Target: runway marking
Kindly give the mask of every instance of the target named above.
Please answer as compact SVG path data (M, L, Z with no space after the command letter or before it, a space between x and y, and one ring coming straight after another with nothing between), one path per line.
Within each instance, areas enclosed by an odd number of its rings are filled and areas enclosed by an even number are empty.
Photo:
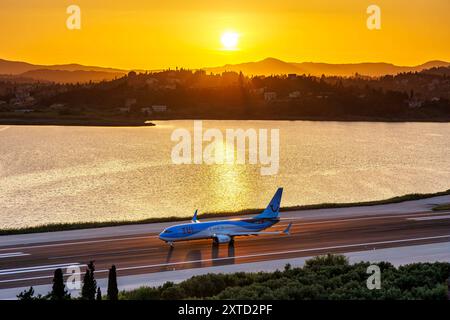
M26 256L31 255L26 253L20 252L9 252L11 253L6 253L0 254L0 259L3 258L18 257L22 256Z
M440 215L438 216L428 216L412 218L408 218L408 220L420 221L433 220L450 219L450 215Z
M254 257L276 255L305 252L318 251L337 249L350 248L354 247L374 245L387 244L409 242L413 241L428 240L446 238L450 238L450 233L449 235L426 237L405 239L374 242L344 245L315 248L302 249L283 251L265 253L244 255L240 256L228 257L213 258L207 259L178 262L158 264L153 265L119 268L116 270L132 270L141 268L145 268L167 266L185 264L216 261L234 259L250 258Z
M75 242L59 243L53 244L39 245L35 245L20 247L10 248L0 249L0 251L13 250L21 249L25 249L42 248L49 247L66 246L71 245L88 244L92 243L109 242L118 241L131 240L140 239L151 238L155 238L158 236L139 236L135 237L120 238L108 239L95 240L83 241Z
M252 258L254 257L280 255L295 253L305 252L320 251L336 249L352 248L356 247L386 244L401 243L424 240L428 240L450 238L450 234L447 235L435 236L415 238L392 240L383 241L344 245L302 249L255 254L227 257L222 257L198 260L185 261L147 265L136 266L120 268L117 268L117 271L121 271L142 269L158 267L173 266L185 264L189 264L207 262L220 261L234 259ZM16 282L51 278L54 276L41 276L37 277L21 278L16 279L0 280L0 283ZM96 270L96 273L106 273L110 271L107 268L102 270Z
M95 256L110 255L125 253L144 252L157 250L160 248L154 247L153 248L139 249L130 250L116 251L109 253L103 253L95 254ZM72 258L83 257L87 256L91 256L91 254L78 254L80 255L61 256L54 257L50 257L47 259L52 260L61 259Z
M405 218L414 217L418 215L423 215L428 213L422 212L414 214L406 214L382 215L365 217L355 218L347 218L331 220L319 221L306 221L301 223L301 225L322 224L326 224L340 222L356 221L373 220L382 219L386 219ZM304 220L304 218L281 218L281 221L288 220Z
M57 243L38 245L32 245L21 247L6 248L2 249L0 247L0 252L3 251L13 250L34 249L76 245L96 243L107 242L121 241L142 239L151 238L157 238L157 235L150 235L146 236L140 236L120 238L108 239L77 241L67 242L61 243ZM418 215L427 214L424 212L419 213L411 214L403 214L384 215L374 216L355 218L348 218L331 220L321 221L305 221L300 223L299 226L321 224L326 224L340 222L354 221L386 219L387 218L403 218L414 217ZM294 220L303 220L303 218L281 218L281 221ZM279 227L285 226L288 224L280 224L276 225ZM429 214L425 217L431 217ZM256 237L254 240L258 240ZM246 240L252 240L251 238Z
M5 269L0 269L0 276L3 275L8 275L12 274L25 273L38 272L43 271L54 270L58 268L63 268L71 266L83 266L79 264L81 263L75 262L77 263L72 263L56 264L48 265L36 266L19 268Z
M49 279L54 277L52 276L39 276L37 277L30 277L17 279L1 280L0 279L0 283L7 283L12 282L27 281L34 280ZM0 289L1 290L3 290L4 289Z

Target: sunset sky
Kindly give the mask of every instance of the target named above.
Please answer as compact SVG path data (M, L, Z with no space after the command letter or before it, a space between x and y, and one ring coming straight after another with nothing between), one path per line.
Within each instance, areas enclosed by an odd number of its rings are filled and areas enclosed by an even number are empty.
M294 0L275 1L259 0L170 0L166 1L142 0L115 1L111 0L0 0L0 58L43 64L75 63L131 69L158 69L176 66L194 68L260 60L267 57L275 57L285 61L296 62L310 61L336 63L365 62L389 62L402 65L413 65L436 59L450 61L450 0L376 0L372 1L352 0L327 1L323 0L306 1ZM368 30L366 26L366 9L371 3L381 7L381 30ZM76 3L81 9L81 30L69 30L66 26L66 7ZM225 40L232 45L227 49L223 42L226 31Z

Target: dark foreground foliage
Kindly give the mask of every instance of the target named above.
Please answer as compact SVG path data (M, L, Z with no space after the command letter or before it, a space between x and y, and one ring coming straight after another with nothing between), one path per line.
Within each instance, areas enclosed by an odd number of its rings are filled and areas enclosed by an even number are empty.
M155 299L171 300L176 299L270 299L297 299L301 300L310 299L329 299L333 300L348 299L381 299L385 300L406 299L447 300L447 285L446 281L450 274L450 263L416 263L396 268L388 262L377 263L381 271L381 289L369 290L366 285L367 278L371 275L366 273L367 267L371 264L366 262L350 264L344 256L338 255L327 255L308 260L303 268L293 268L288 264L284 271L249 273L219 274L210 274L193 277L178 284L168 282L158 288L144 287L131 291L120 293L120 299L140 300Z

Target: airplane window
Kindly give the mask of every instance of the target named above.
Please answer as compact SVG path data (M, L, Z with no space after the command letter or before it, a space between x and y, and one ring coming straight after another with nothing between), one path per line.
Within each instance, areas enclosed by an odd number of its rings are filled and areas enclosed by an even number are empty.
M164 233L172 233L172 231L170 230L165 230Z

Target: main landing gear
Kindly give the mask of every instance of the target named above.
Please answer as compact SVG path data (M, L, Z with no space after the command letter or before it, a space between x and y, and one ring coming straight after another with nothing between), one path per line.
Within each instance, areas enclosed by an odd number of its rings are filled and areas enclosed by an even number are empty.
M228 241L219 241L221 240L217 237L213 237L213 244L214 246L218 246L221 243L226 243L226 242L230 245L228 246L234 246L235 240L234 242L234 237L229 237L229 240Z

